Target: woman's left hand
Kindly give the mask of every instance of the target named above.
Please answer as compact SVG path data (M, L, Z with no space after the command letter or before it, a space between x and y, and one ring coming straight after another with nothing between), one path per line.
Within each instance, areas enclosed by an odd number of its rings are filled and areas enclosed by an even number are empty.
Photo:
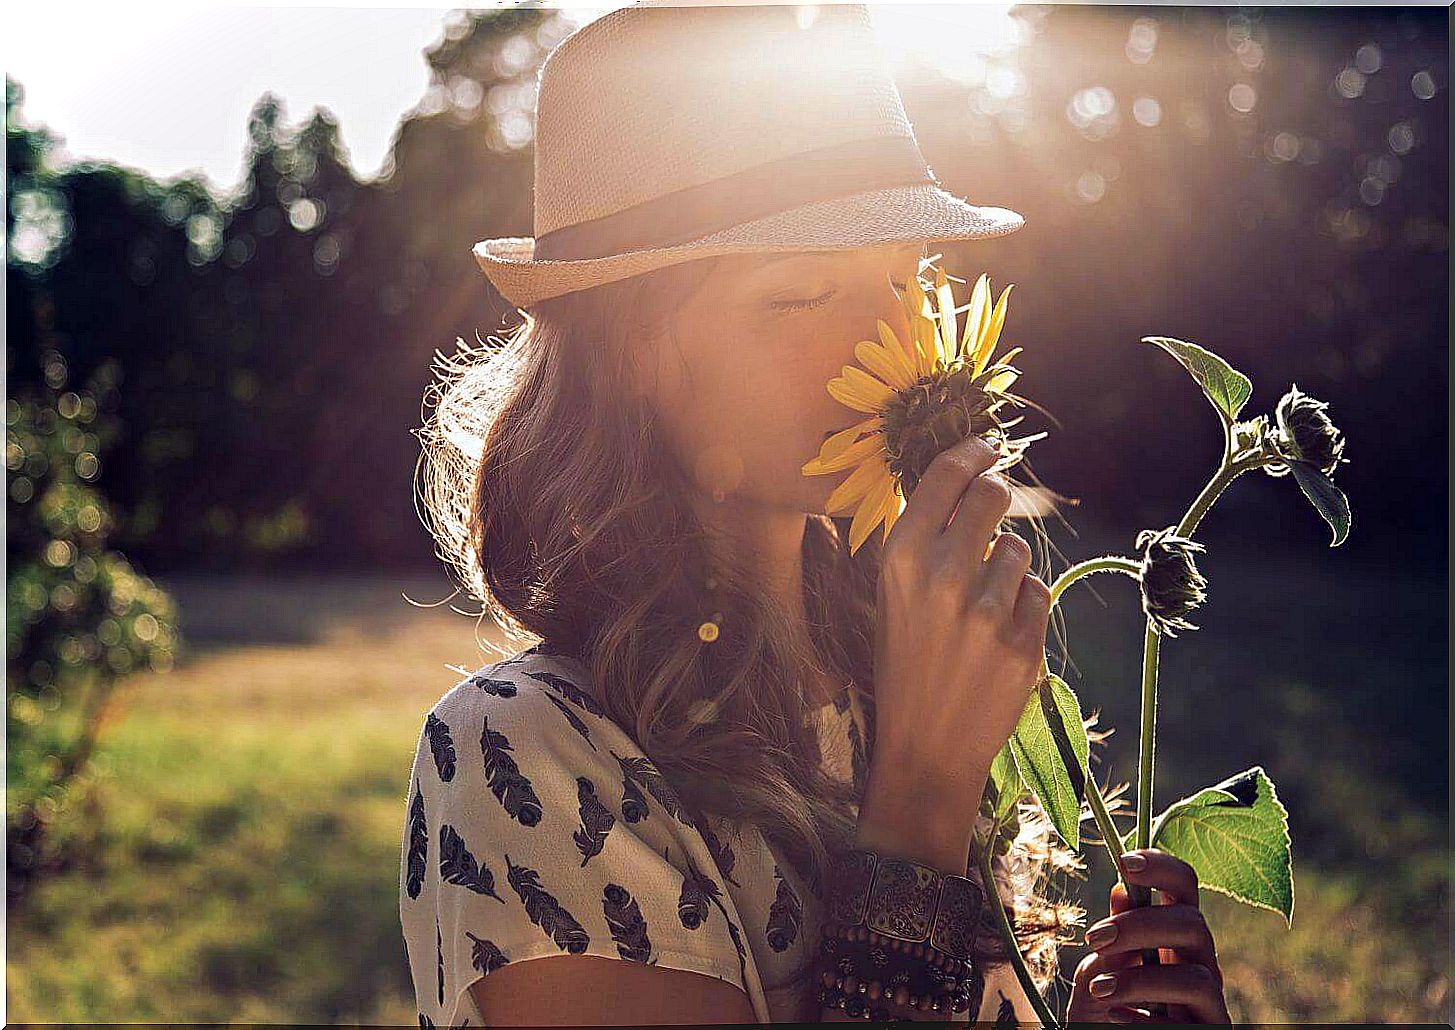
M1126 871L1131 883L1157 889L1160 903L1133 909L1124 886L1118 881L1110 891L1110 916L1087 929L1087 944L1094 949L1077 965L1066 1022L1201 1023L1232 1023L1223 997L1223 978L1218 965L1213 937L1200 911L1197 873L1190 864L1157 848L1126 851L1126 857L1141 855L1147 860L1143 869ZM1160 965L1142 966L1141 949L1159 947ZM1169 1016L1153 1016L1147 1006L1166 1002ZM1114 927L1115 935L1107 940L1095 931ZM1108 983L1112 990L1102 993Z

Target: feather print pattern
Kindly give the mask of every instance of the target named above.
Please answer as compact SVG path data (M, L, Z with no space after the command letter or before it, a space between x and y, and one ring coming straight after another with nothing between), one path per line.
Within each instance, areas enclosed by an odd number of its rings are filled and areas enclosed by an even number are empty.
M489 896L504 904L505 900L496 893L494 886L494 874L482 863L478 863L468 849L462 836L450 825L442 824L440 830L440 873L441 881L465 887L478 894Z
M583 953L589 943L589 935L577 920L539 883L537 870L514 864L506 853L507 880L520 897L530 919L555 941L558 948L573 954Z
M700 821L694 820L693 825L701 834L720 872L726 881L741 889L742 885L731 876L735 861L735 856L730 844L719 839L711 827L709 820L705 818Z
M999 992L1000 1001L994 1025L997 1029L1018 1026L1014 1005L1003 992Z
M517 687L513 681L492 678L483 671L471 676L466 682L470 685L496 696L507 698L514 698L517 694Z
M526 672L527 676L545 683L558 693L580 707L594 715L604 717L604 711L596 699L574 682L551 673L543 672Z
M770 908L767 924L766 935L770 947L777 953L787 949L797 937L802 921L802 907L799 899L788 882L783 876L778 865L774 863L773 874L777 884L776 898Z
M536 826L543 815L542 805L528 778L522 774L510 753L513 749L508 739L503 733L490 729L487 715L483 720L484 725L481 742L485 773L491 791L510 816L526 826Z
M803 876L751 828L688 809L686 797L625 730L605 715L580 660L540 645L515 658L461 675L425 718L406 797L400 911L422 1027L481 1026L468 984L510 963L564 952L687 969L723 978L747 992L759 1023L801 1020L801 992L781 990L806 949L824 899L811 877ZM836 777L847 777L852 753L857 777L866 772L866 727L851 690L831 699L841 717L822 720L823 755L833 755ZM988 997L983 1019L992 1019L994 999ZM481 751L471 759L469 743L478 737Z
M591 741L589 728L565 703L553 695L545 694L546 698L557 708L572 727L593 749L597 750L596 745Z
M573 839L582 857L581 866L584 867L591 858L601 853L608 834L615 822L613 814L597 797L594 783L587 777L580 775L577 779L578 791L578 805L581 825L573 834Z
M471 958L472 966L483 974L487 974L500 967L508 964L509 958L493 941L480 938L467 930L464 935L472 941Z
M428 834L427 821L423 799L418 780L416 779L413 799L410 806L407 830L408 839L406 892L411 899L417 899L422 889L427 868Z
M442 1007L444 1003L445 987L445 973L443 956L441 932L437 916L436 924L437 963L438 975L438 1002Z
M608 749L621 768L624 778L634 783L644 786L666 811L684 825L693 827L692 821L686 813L676 792L647 757L623 757Z
M454 778L456 754L448 725L431 711L426 721L425 732L429 740L431 750L440 779L444 782L448 782Z
M618 951L624 959L644 963L651 963L652 946L648 933L648 929L637 902L625 888L615 883L610 883L604 888L602 899L603 911L613 940L617 942Z

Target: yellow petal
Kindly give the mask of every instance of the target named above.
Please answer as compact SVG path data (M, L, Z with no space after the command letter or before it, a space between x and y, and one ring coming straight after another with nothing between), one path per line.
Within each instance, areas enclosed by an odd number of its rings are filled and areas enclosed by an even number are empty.
M876 416L865 420L838 432L826 439L821 446L819 457L825 459L829 459L840 453L863 434L878 427L880 419Z
M827 385L828 391L834 398L849 407L868 414L877 414L894 395L894 391L888 386L856 366L844 366L842 375L829 381Z
M938 331L935 321L929 317L921 317L914 320L917 366L917 377L928 375L935 370L939 349L937 335Z
M900 363L911 380L916 376L917 369L914 360L904 345L900 342L890 326L881 319L877 323L881 341L887 352L891 354L896 362Z
M995 374L986 383L985 388L987 392L1003 391L1009 389L1020 375L1019 371L1013 368L1008 368L1003 371Z
M825 510L828 515L840 516L848 513L858 501L862 499L881 478L889 475L887 465L880 459L873 459L860 464L844 481L836 486L826 501Z
M850 532L851 557L881 521L884 514L884 503L893 486L892 478L885 469L887 473L875 483L859 506L851 524Z
M884 540L887 542L890 531L906 507L906 502L896 489L887 503L884 533Z
M982 274L977 280L972 290L960 352L968 360L979 352L983 327L986 320L986 312L989 305L989 282L987 274Z
M953 359L957 334L957 324L953 293L943 269L937 269L936 288L940 336L938 351L941 357L942 362L947 364Z
M854 443L831 456L826 456L822 453L804 466L804 475L814 475L838 471L856 464L883 450L883 441L879 434L872 434Z
M912 385L913 380L903 362L892 355L880 344L865 340L855 345L855 356L862 365L896 391Z
M990 317L976 357L976 372L982 371L988 363L1000 336L1006 318L1009 295L1014 285L1010 283L1002 293Z

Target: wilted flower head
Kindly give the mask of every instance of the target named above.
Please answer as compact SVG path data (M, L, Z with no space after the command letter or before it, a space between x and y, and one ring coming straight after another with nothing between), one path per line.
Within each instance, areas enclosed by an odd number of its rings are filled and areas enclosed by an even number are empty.
M1326 476L1331 476L1339 464L1349 461L1341 456L1346 443L1340 431L1326 413L1328 402L1318 400L1300 391L1294 383L1277 405L1275 415L1279 429L1268 437L1275 452L1285 459L1263 466L1266 472L1275 477L1287 474L1290 469L1287 460L1304 461L1316 467Z
M1161 632L1170 637L1176 637L1175 629L1197 629L1184 618L1205 601L1207 581L1197 569L1193 555L1207 550L1201 543L1176 535L1174 525L1161 530L1143 530L1136 537L1135 548L1142 554L1141 583L1143 610Z

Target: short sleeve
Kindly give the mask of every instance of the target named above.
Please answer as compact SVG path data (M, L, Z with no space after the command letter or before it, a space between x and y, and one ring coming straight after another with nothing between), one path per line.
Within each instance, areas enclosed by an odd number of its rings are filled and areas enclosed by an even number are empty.
M562 664L529 654L484 668L445 694L428 713L420 734L410 778L401 846L399 911L422 1027L483 1023L468 987L507 963L563 954L586 954L696 972L726 980L747 992L749 958L730 898L724 895L706 842L661 774Z

